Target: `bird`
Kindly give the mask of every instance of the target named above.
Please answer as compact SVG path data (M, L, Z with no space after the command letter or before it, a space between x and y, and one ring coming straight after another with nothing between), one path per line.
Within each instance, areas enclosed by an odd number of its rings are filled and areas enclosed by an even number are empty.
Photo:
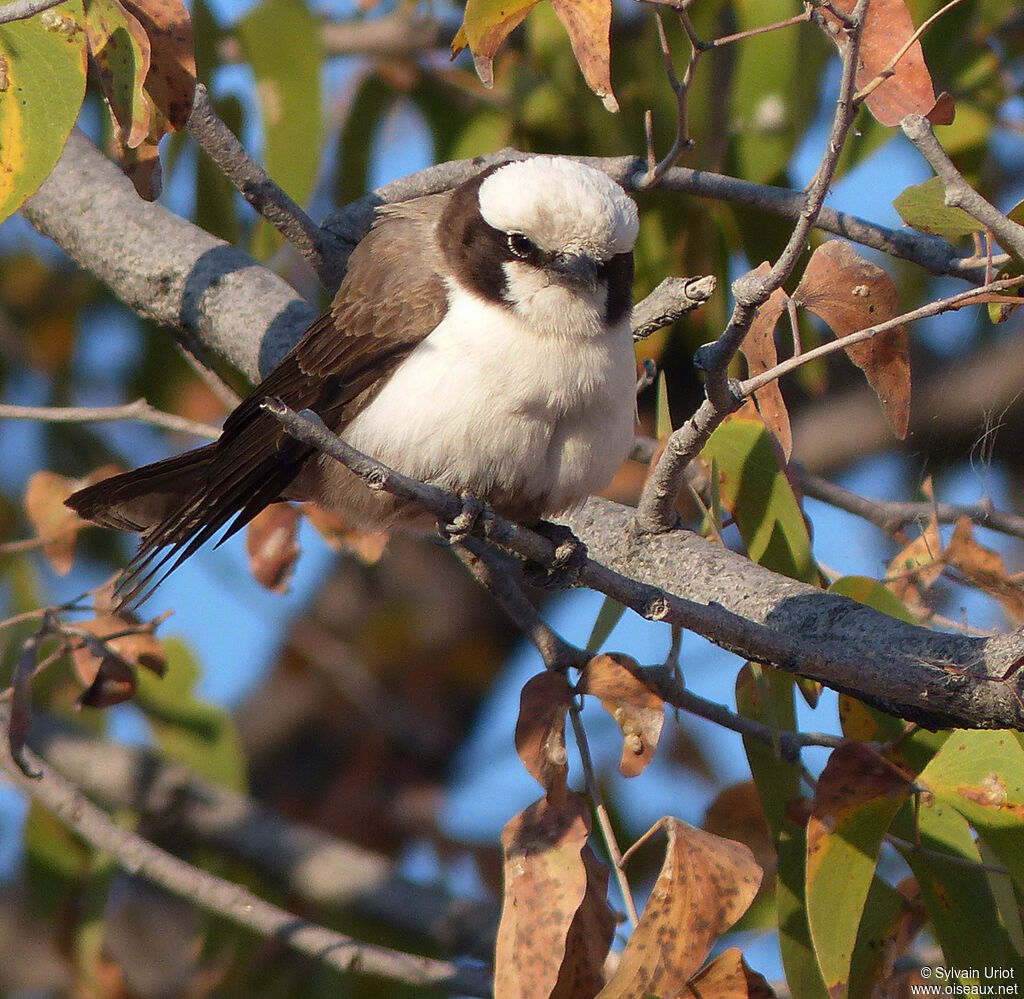
M635 203L618 184L598 169L561 156L538 156L497 164L445 192L380 207L368 233L357 245L330 308L227 419L214 443L97 482L72 494L66 502L79 516L98 525L141 534L140 545L117 587L123 603L140 604L167 574L223 529L220 544L275 501L311 501L359 528L391 530L418 521L408 502L369 488L348 468L290 436L262 403L275 398L294 410L311 410L350 445L407 476L476 498L512 520L531 526L572 508L607 485L632 448L636 418L636 364L630 326L638 215Z

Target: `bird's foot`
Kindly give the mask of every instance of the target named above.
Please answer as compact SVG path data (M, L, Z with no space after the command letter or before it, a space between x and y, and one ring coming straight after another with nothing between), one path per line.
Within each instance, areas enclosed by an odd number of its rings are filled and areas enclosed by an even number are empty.
M524 580L532 586L551 590L570 588L578 584L580 574L587 558L587 546L567 526L542 520L533 526L533 530L549 540L554 547L554 556L550 564L546 565L529 561L523 568Z
M462 505L461 511L450 521L438 520L438 531L441 537L450 544L456 544L464 539L480 526L485 526L487 521L490 517L490 511L484 502L472 493L466 491L459 494Z

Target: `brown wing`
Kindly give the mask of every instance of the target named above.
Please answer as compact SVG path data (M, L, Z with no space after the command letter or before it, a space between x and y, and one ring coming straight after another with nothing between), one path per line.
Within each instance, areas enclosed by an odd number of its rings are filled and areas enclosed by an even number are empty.
M373 228L351 255L348 272L328 313L318 319L283 360L230 415L217 442L198 451L179 493L165 491L155 503L150 484L167 478L160 463L108 479L76 494L69 502L76 510L90 510L97 521L147 524L143 540L119 587L124 602L140 601L164 566L168 573L230 522L221 542L241 528L268 504L280 499L313 451L285 433L276 419L260 407L264 398L278 397L294 410L313 409L335 430L341 430L369 400L401 359L432 331L445 312L448 291L434 264L442 259L433 228L446 195L436 195L382 210ZM117 514L102 513L116 501L119 505Z

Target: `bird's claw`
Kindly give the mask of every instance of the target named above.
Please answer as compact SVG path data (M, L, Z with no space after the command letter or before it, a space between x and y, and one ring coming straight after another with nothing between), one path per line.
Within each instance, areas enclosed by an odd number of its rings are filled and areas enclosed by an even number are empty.
M461 492L460 497L462 507L459 513L450 522L438 521L438 530L442 538L451 544L456 544L471 534L475 529L489 518L489 510L483 501L470 492Z
M553 590L570 588L578 584L581 571L587 559L587 546L567 526L540 520L533 529L551 542L554 547L554 557L549 565L529 561L524 567L523 573L525 581L534 587Z

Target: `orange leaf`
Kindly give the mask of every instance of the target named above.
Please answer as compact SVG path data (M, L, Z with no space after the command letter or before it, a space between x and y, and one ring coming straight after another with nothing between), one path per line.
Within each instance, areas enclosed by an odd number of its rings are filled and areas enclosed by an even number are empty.
M774 999L775 993L763 976L749 968L738 948L729 948L721 953L695 976L686 988L686 994L699 999Z
M505 858L504 902L497 936L494 993L502 999L550 999L567 956L567 938L588 891L588 871L582 855L589 835L588 811L584 798L572 792L556 804L546 796L510 820L501 834Z
M585 667L579 683L580 692L598 697L603 707L613 718L623 733L624 739L619 769L624 778L636 776L646 768L656 750L664 719L664 701L649 685L642 669L636 661L622 654L601 654L591 659Z
M861 257L850 244L840 240L831 240L820 245L812 255L792 299L823 319L840 339L895 318L900 312L897 292L894 283L884 270ZM862 369L875 392L895 433L902 440L908 432L911 388L908 332L901 326L844 348L850 359Z
M515 745L523 765L538 782L549 792L556 787L564 789L568 771L565 737L565 717L572 703L572 696L569 684L564 674L546 671L529 679L521 691L520 710L515 733Z
M892 73L866 97L865 102L876 119L883 125L896 126L907 114L918 113L926 116L936 125L952 124L954 112L953 102L948 94L942 94L937 100L919 41L914 41L895 65L891 66L893 60L914 32L913 20L904 0L872 0L866 15L862 34L856 78L857 89L864 90L881 75ZM835 16L822 7L821 12L827 32L843 55L850 42L844 27ZM834 0L835 8L846 14L852 14L856 0Z
M391 535L385 532L370 532L353 527L341 517L327 511L313 503L304 503L301 508L303 514L333 550L354 555L365 565L375 565L381 558Z
M776 850L773 836L767 822L760 794L753 781L746 781L724 788L707 809L702 826L707 831L723 837L743 843L750 849L758 865L765 871L773 871L776 863Z
M452 43L451 51L453 58L468 45L473 55L476 69L481 81L489 88L493 85L493 57L508 36L525 18L539 0L467 0L463 22Z
M943 568L942 542L936 514L933 507L928 523L919 536L912 541L890 562L886 587L907 605L923 608L922 590L927 590L941 575ZM930 501L934 501L930 476L922 485L922 490Z
M753 377L777 365L777 353L775 345L774 334L779 318L786 310L787 295L778 288L765 303L761 305L740 348L747 362L748 376ZM787 463L792 454L792 437L789 416L777 379L755 392L754 397L759 411L767 427L778 441ZM755 270L754 274L767 274L771 267L766 261Z
M287 591L295 564L301 552L297 540L297 532L300 515L296 508L287 503L275 503L265 508L249 523L246 538L246 546L251 571L255 579L265 587L275 592L282 593Z
M107 654L95 660L95 675L76 702L78 707L107 708L131 699L135 694L137 687L137 677L128 663L119 656ZM75 652L76 663L82 649Z
M75 543L78 532L88 524L64 504L73 491L112 475L117 470L115 466L105 466L84 479L73 480L49 471L41 471L32 475L27 485L23 503L26 514L42 544L43 553L56 573L63 576L72 569Z
M816 843L822 836L830 833L866 805L884 798L906 799L912 788L911 781L898 768L862 743L847 742L833 752L816 785L812 818L808 828L808 850L809 864Z
M960 517L957 521L945 554L946 563L957 570L966 581L998 600L1017 626L1024 622L1024 589L1019 580L1009 578L1004 562L998 553L979 544L974 537L972 523L968 517Z
M599 994L597 999L630 999L650 995L678 995L705 960L717 938L732 926L749 906L760 885L762 874L748 847L695 828L673 818L662 819L668 838L666 859L639 922L623 952L618 968Z
M567 30L574 54L590 89L601 98L607 110L618 112L618 103L612 91L610 72L610 33L612 10L612 0L552 0L552 5L559 19Z

